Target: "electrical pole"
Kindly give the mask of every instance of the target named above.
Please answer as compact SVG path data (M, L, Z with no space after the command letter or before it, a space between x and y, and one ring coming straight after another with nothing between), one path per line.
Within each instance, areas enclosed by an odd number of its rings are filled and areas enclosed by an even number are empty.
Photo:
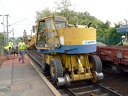
M4 40L4 47L6 44L6 35L4 23L4 14L3 16L3 28Z
M7 26L7 34L6 43L6 47L8 44L9 35L8 30L8 16L10 15L4 15L6 16Z
M31 35L32 37L32 32L33 32L31 29Z
M12 29L13 35L13 40L14 38L14 29Z

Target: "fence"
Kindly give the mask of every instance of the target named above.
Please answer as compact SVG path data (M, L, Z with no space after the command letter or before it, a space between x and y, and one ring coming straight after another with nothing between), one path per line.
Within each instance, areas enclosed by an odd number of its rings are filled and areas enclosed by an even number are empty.
M111 37L106 37L106 40L105 37L97 37L97 41L100 42L101 42L107 45L114 45L118 44L121 40L121 36L115 36Z

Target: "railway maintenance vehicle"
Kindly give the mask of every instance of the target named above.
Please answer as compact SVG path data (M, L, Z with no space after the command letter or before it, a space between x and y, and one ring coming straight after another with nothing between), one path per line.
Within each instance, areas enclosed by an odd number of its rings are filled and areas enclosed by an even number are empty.
M88 28L86 27L82 28L78 28L78 26L68 26L68 21L65 17L59 16L50 16L38 20L37 30L36 34L32 37L27 46L30 48L32 47L34 43L36 48L39 53L42 53L42 70L45 71L49 71L51 76L52 80L56 82L58 86L67 85L65 86L70 86L71 82L75 81L86 80L92 80L93 83L95 83L103 79L102 67L102 63L99 57L92 53L96 52L96 29L88 26Z
M125 72L128 72L128 45L119 46L113 45L109 46L98 46L97 49L97 54L101 59L103 61L109 61L113 63L108 63L109 66L116 72L121 72L121 70ZM117 33L126 33L126 37L127 37L128 27L128 25L122 25L121 27L116 29Z

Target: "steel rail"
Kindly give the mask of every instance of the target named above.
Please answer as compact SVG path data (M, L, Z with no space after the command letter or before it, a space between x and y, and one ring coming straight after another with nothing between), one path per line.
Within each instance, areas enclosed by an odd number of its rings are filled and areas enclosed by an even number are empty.
M93 86L95 86L106 92L112 96L122 96L122 95L108 88L107 88L104 86L100 84L96 84Z

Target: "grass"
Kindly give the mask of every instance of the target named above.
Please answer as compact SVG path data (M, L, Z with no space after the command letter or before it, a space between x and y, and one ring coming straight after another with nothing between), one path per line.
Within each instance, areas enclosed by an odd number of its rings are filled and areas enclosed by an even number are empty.
M0 67L1 67L6 58L4 54L3 53L3 46L0 45Z

